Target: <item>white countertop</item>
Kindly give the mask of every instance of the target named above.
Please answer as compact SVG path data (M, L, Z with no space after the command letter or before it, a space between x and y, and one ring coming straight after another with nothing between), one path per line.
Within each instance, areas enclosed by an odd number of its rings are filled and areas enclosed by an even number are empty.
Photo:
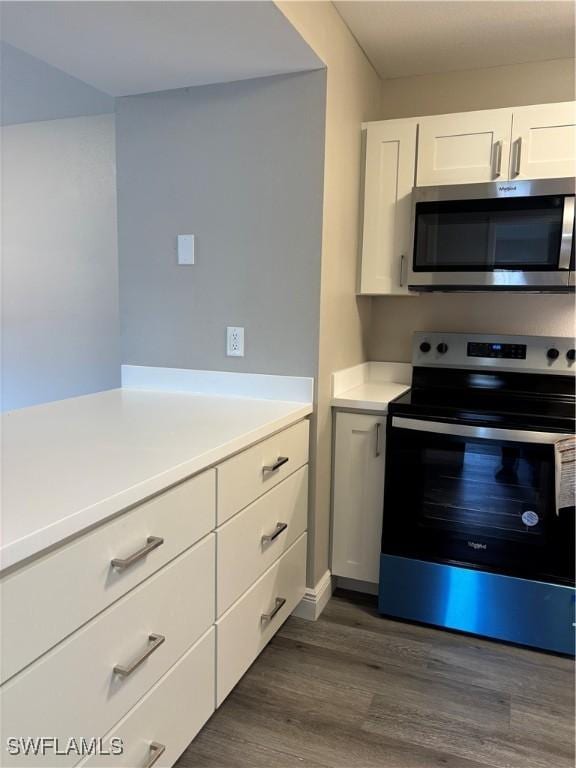
M352 409L356 410L379 411L386 411L389 402L407 391L411 385L391 382L379 383L371 383L369 382L345 391L338 396L332 399L332 405L335 407Z
M333 373L332 382L332 396L331 403L333 407L369 411L386 412L389 402L404 393L410 388L411 373L411 365L403 363L391 363L369 362Z
M310 403L179 393L118 389L5 413L2 417L2 491L0 569L7 568L93 526L118 512L300 420L313 411Z

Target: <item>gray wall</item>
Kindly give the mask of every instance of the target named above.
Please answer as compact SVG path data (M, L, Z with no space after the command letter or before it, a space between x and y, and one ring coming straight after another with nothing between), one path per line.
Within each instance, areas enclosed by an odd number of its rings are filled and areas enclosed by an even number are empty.
M315 376L317 370L324 138L325 71L314 72L121 98L117 103L117 151L122 361L131 364ZM176 236L180 233L196 234L196 266L176 265ZM225 357L225 326L245 326L245 358Z
M119 346L114 114L99 114L114 104L110 98L24 53L3 48L2 103L7 124L1 128L2 195L2 409L8 410L119 386L120 355Z
M114 99L91 86L24 52L8 44L0 42L1 96L0 100L2 125L106 113L114 113Z

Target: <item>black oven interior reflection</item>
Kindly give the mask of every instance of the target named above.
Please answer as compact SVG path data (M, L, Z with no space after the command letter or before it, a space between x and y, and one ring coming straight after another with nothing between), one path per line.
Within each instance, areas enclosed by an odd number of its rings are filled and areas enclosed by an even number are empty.
M574 510L562 510L557 514L555 500L554 447L549 445L466 437L394 427L390 422L386 472L387 476L383 539L383 553L448 563L458 563L503 574L571 584L575 575L570 543L574 540Z

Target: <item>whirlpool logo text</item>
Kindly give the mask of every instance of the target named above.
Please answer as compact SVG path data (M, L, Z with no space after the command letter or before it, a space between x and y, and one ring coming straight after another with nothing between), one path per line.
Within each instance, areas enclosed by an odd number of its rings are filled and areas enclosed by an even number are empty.
M467 541L467 545L471 548L475 550L485 550L487 549L487 545L482 543L470 541Z

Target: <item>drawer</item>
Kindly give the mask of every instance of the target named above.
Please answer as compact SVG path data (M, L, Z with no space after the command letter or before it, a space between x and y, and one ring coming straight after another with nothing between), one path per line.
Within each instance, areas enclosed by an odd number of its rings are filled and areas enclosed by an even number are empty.
M309 423L305 420L259 443L217 466L217 481L218 495L217 524L221 525L233 515L279 483L308 461L309 441Z
M103 739L104 747L110 749L114 739L121 739L123 751L121 755L112 757L103 755L89 757L80 763L81 768L145 768L157 753L164 748L154 765L158 768L170 768L178 758L215 710L215 630L213 626L170 670L152 689Z
M65 741L72 737L98 737L110 730L212 624L214 619L215 572L215 535L210 535L180 556L32 665L0 688L2 745L6 744L6 737L53 736ZM2 765L48 765L61 767L78 762L78 756L67 758L51 754L43 758L12 758L13 762ZM153 648L149 656L128 675L114 670L119 665L127 669ZM67 609L64 601L60 610Z
M217 622L217 706L221 705L225 698L300 601L305 591L306 557L306 534L303 534L292 546ZM286 600L279 609L279 600Z
M286 551L307 528L308 467L304 466L230 520L217 530L217 616L222 615L251 585L265 571Z
M2 681L6 680L89 620L212 530L215 524L215 470L211 470L184 482L74 540L40 559L9 574L0 581L3 633L0 665ZM162 538L161 544L126 567L113 567L110 562L115 558L126 558L142 550L149 537Z

